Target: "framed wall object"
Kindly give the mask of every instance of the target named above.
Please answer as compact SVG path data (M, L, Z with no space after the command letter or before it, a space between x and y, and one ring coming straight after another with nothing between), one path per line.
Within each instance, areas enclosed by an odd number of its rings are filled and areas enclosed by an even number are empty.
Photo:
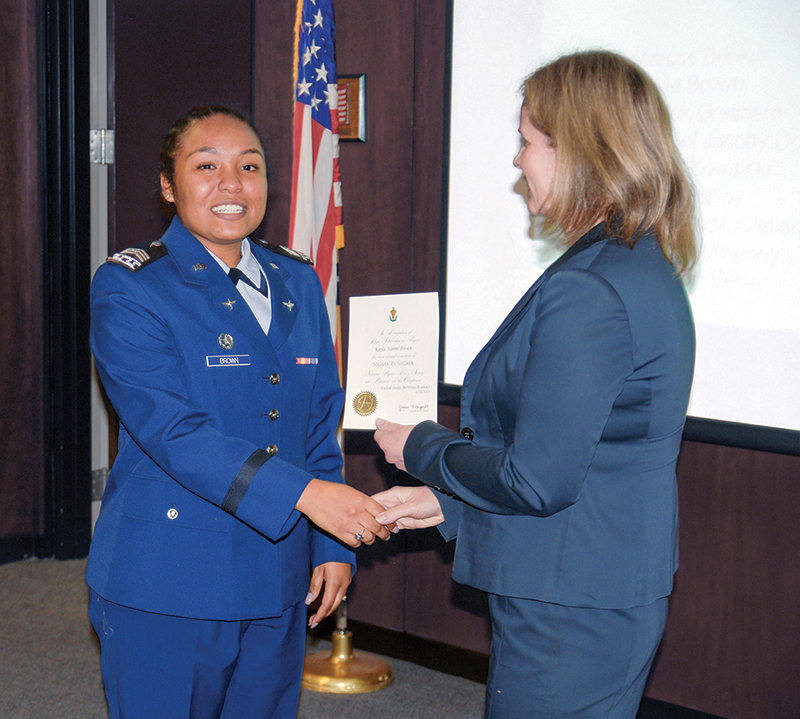
M365 118L366 102L366 74L359 75L347 75L339 76L337 80L338 90L339 140L366 142L366 122Z

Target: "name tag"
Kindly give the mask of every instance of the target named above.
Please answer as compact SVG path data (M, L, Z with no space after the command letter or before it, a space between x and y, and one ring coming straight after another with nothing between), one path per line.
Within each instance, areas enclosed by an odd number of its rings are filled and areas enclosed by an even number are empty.
M250 354L246 355L235 355L213 356L206 356L207 367L245 366L249 366L251 364L250 359Z

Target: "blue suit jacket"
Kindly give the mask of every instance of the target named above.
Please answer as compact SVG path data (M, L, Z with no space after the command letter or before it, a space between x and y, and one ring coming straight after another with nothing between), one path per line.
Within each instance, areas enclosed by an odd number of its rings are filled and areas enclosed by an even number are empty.
M456 496L441 495L446 524L440 529L446 538L457 537L454 579L492 593L575 606L617 608L641 606L670 593L677 562L677 504L675 472L693 372L695 346L693 324L684 287L652 236L644 236L632 249L609 238L603 225L591 230L554 263L526 293L470 366L462 387L461 435L431 422L420 424L411 434L404 451L407 470L430 485Z
M86 582L105 599L134 608L179 616L223 620L276 616L308 593L309 566L334 561L355 563L352 551L314 529L293 507L311 478L341 482L342 459L335 435L343 401L327 316L318 279L310 266L250 242L252 250L268 277L273 316L267 337L229 278L194 236L176 218L162 239L168 253L135 271L109 261L97 270L92 286L92 347L104 387L120 419L119 451L108 481L91 548Z

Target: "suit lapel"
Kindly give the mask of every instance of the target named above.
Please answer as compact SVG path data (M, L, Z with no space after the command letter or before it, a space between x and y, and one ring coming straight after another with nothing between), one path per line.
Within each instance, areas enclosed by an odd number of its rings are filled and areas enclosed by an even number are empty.
M590 230L574 243L557 259L547 268L527 291L509 313L495 332L473 361L467 373L468 377L474 371L479 371L485 361L485 356L487 352L495 342L527 307L546 278L548 278L554 274L572 257L598 242L608 238L605 223L601 223ZM463 384L467 384L466 376Z
M506 317L487 343L484 350L497 339L515 319L528 305L538 290L547 275L547 271L545 271L526 292Z

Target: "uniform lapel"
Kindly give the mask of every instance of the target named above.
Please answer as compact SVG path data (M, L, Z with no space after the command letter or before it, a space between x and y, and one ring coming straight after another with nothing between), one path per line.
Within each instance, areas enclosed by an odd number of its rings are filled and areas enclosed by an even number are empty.
M271 351L272 349L261 327L249 306L230 279L212 258L213 267L209 267L208 275L209 281L208 301L210 310L218 316L225 322L230 323L250 341Z
M198 240L187 231L176 216L163 238L169 253L185 283L202 288L207 298L209 311L220 319L220 333L224 330L236 339L236 335L246 336L251 341L273 354L272 347L248 305L228 276ZM275 311L273 302L273 323ZM236 332L229 331L232 327Z
M270 252L251 242L251 249L264 270L269 284L272 314L268 338L271 344L276 350L280 348L286 340L303 308L289 290L286 283L292 275L287 269L277 262L275 256Z
M251 341L258 343L273 354L285 343L302 308L286 285L291 273L270 253L251 242L251 249L262 267L268 280L272 314L268 336L264 333L246 302L235 286L200 242L185 229L176 216L162 239L167 246L168 252L186 283L206 288L209 309L223 321L232 324Z

